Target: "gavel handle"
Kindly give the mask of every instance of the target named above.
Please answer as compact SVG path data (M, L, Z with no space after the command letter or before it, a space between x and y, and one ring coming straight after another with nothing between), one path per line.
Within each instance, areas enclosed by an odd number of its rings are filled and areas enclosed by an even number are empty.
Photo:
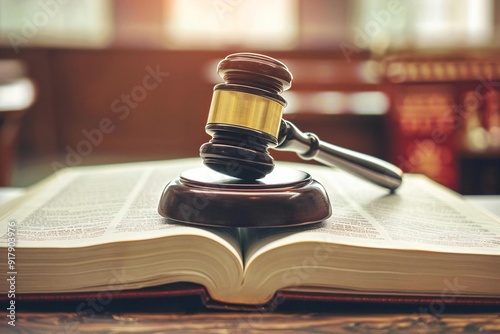
M350 173L393 191L401 185L403 172L398 167L380 159L364 154L343 148L321 141L315 134L302 132L292 123L282 119L278 139L278 146L273 148L277 150L290 151L297 153L302 158L306 160L315 160L329 166L336 166Z

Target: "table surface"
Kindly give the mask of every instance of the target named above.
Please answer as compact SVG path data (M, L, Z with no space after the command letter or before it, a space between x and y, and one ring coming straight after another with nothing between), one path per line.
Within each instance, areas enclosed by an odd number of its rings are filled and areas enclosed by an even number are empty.
M465 306L443 305L439 303L427 305L391 305L352 303L312 303L296 302L274 311L233 312L205 309L200 300L179 297L155 302L135 301L133 306L116 302L113 306L96 313L79 313L74 305L58 307L38 305L34 308L25 305L16 311L16 327L9 325L5 307L0 308L0 333L199 333L355 333L500 333L500 308L491 306ZM467 200L500 217L500 196L469 196ZM22 189L2 188L0 192L0 201L17 196L22 193Z
M152 333L275 333L428 333L500 333L500 318L498 313L464 314L450 314L432 315L391 314L375 312L371 314L291 313L259 313L255 314L238 312L226 313L203 313L189 314L169 313L165 314L149 313L108 313L91 318L83 318L74 313L51 313L37 312L35 313L22 313L17 316L15 328L6 324L4 319L0 327L1 333Z

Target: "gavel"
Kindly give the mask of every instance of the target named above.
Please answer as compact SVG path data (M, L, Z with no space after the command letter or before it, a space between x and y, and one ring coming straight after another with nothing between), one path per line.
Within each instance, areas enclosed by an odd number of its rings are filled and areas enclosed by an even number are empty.
M300 131L294 124L282 118L287 102L280 94L291 87L293 77L286 65L276 59L263 55L251 53L236 53L228 56L218 64L217 72L224 82L215 86L205 131L212 136L211 140L200 147L200 156L206 166L220 173L247 181L259 180L274 170L274 161L267 148L295 152L304 160L314 160L329 166L334 166L393 191L401 185L403 172L397 167L383 160L322 141L313 133Z

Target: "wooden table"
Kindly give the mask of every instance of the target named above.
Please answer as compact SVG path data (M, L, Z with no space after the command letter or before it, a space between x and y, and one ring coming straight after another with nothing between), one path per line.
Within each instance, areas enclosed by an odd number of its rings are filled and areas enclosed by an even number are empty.
M197 332L208 333L366 333L500 333L500 316L498 312L489 312L476 314L444 313L438 316L429 314L396 313L344 314L302 312L298 313L281 313L204 312L192 314L176 313L106 313L89 318L80 316L76 313L56 312L57 313L29 312L17 314L16 327L8 326L2 313L1 333L193 333Z
M3 304L0 314L0 333L63 333L68 334L87 333L239 333L363 333L500 333L500 306L461 306L448 304L433 308L431 304L390 304L386 303L303 301L286 299L274 310L229 311L207 308L198 295L162 298L113 300L101 308L79 308L81 302L69 301L52 303L28 302L17 303L15 328L7 324L8 318Z

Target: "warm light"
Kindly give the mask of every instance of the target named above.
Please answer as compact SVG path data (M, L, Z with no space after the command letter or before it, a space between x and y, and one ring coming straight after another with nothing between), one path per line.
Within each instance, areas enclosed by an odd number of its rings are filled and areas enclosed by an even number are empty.
M165 0L165 32L167 39L167 47L176 48L200 48L207 49L225 47L240 47L274 49L288 49L293 47L298 35L297 12L297 3L293 0L255 0L251 1L237 0L217 0L213 1L197 0Z
M28 79L21 79L16 81L4 84L0 84L0 111L8 111L23 110L29 107L33 103L35 96L35 88L32 82Z
M112 1L94 0L66 1L12 0L1 0L0 5L0 44L9 46L17 53L21 48L36 45L50 46L101 47L108 45L113 38Z
M378 91L358 92L325 91L313 92L290 92L288 91L283 93L283 97L289 102L284 112L287 114L307 112L309 113L330 114L340 114L347 113L371 115L378 115L385 114L389 108L389 100L386 94Z
M386 94L382 92L372 91L374 92L360 92L351 94L350 98L349 109L356 113L361 114L384 114L389 108L389 100Z
M491 41L493 30L493 5L491 0L420 0L415 8L416 26L415 25L416 42L418 45L426 47L428 46L439 47L461 44L476 46L484 45Z

